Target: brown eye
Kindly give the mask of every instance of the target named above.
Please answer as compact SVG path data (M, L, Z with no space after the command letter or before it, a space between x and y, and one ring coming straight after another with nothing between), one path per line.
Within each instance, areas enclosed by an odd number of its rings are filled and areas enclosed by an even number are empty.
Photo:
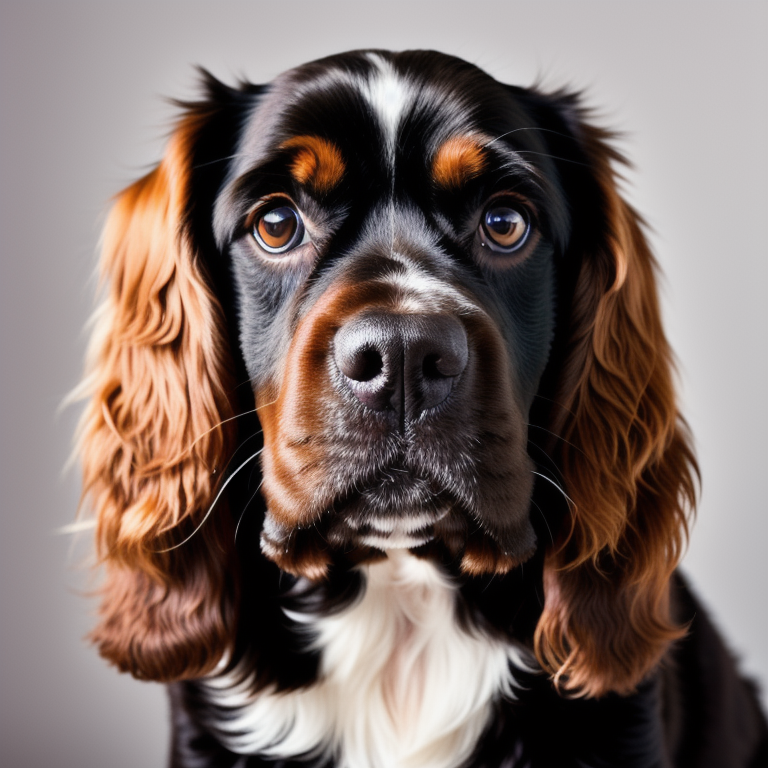
M252 234L260 246L266 251L273 254L283 253L302 243L304 235L304 227L301 217L293 207L286 205L280 205L258 214L253 224Z
M499 253L511 253L521 248L527 240L530 229L530 225L527 216L520 210L505 205L493 204L485 210L479 230L481 244Z

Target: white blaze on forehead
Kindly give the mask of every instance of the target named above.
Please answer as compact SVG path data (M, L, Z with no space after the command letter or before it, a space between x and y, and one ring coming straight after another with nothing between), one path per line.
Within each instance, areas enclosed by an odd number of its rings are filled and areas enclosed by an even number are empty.
M407 270L404 272L393 270L379 278L379 282L396 287L400 291L396 308L398 312L411 313L420 313L428 311L440 312L446 309L462 315L472 315L479 311L477 305L470 300L466 296L444 281L430 275L394 251L390 254L395 259L407 265Z
M409 101L409 88L407 84L398 74L389 62L376 53L368 53L367 57L375 66L377 71L372 74L362 87L363 94L379 118L387 138L389 151L393 154L398 127L402 116Z

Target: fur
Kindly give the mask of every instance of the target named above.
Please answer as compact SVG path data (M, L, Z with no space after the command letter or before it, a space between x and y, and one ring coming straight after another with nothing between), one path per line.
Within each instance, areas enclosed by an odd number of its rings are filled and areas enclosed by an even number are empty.
M507 87L466 62L434 52L362 51L335 56L290 70L268 85L226 86L204 74L201 100L180 106L181 116L159 165L119 195L105 229L102 262L105 298L95 327L83 390L88 399L79 434L85 495L96 514L96 543L105 576L99 622L91 637L102 655L123 672L169 684L174 724L172 767L340 765L346 768L726 765L764 765L767 729L754 697L676 570L684 547L696 496L698 469L674 392L672 354L663 332L656 289L656 267L639 218L618 192L619 156L608 132L594 126L576 94Z

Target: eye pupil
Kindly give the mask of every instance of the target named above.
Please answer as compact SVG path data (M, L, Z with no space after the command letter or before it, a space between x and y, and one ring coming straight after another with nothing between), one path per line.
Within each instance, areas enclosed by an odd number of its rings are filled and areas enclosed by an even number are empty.
M258 243L270 253L281 253L288 250L296 244L302 234L303 228L299 215L291 206L279 206L269 210L258 217L253 230L253 234Z
M529 226L526 217L517 209L505 206L495 206L486 210L481 227L481 237L484 245L488 245L493 250L500 252L512 252L522 247L527 237Z
M510 235L516 227L518 223L509 215L505 215L497 210L490 211L486 218L486 223L489 228L502 237Z

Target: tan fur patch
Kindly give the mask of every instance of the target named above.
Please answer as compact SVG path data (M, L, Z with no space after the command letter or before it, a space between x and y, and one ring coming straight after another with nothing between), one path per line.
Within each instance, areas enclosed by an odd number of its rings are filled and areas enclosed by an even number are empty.
M432 173L435 183L445 188L458 188L481 173L486 164L486 159L483 146L477 137L467 136L457 136L449 139L438 149L433 162Z
M293 137L282 144L282 149L296 149L290 170L294 178L301 184L308 184L318 192L328 192L340 182L345 171L345 165L340 152L336 145L326 139L317 136L307 135Z

